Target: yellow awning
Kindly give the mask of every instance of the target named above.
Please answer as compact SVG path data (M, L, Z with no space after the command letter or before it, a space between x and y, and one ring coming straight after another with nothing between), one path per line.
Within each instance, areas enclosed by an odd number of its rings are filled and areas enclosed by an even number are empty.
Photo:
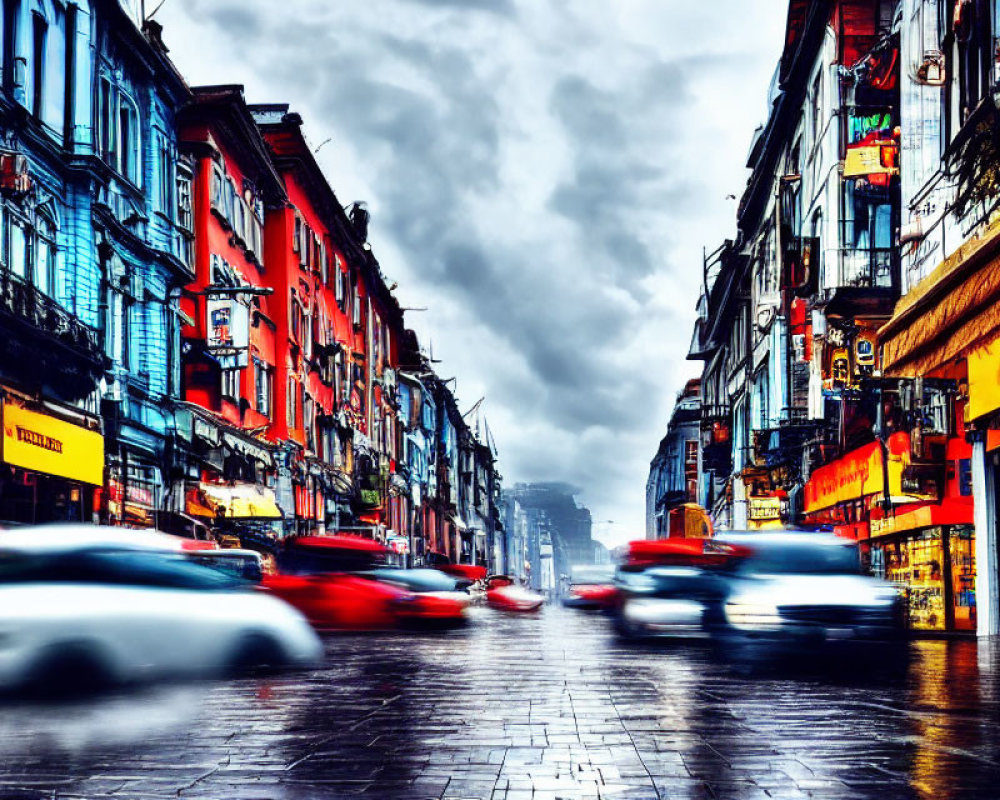
M969 351L1000 333L1000 316L994 306L1000 299L1000 220L989 227L984 235L966 242L897 303L894 316L879 332L882 349L883 372L890 377L915 377L925 375L955 359L966 356Z
M188 497L188 513L207 517L204 511L209 509L213 517L221 516L227 519L280 519L282 514L274 499L273 492L268 488L252 484L222 485L206 483L201 483L198 487L197 497Z
M969 399L966 414L968 420L975 420L1000 409L1000 335L969 352L967 359L968 373L968 389Z

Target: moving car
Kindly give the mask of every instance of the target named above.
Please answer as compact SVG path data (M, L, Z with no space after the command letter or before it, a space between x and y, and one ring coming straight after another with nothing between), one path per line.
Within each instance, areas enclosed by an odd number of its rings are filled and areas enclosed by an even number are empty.
M456 577L468 580L470 583L485 580L487 576L487 571L485 567L477 565L444 563L442 564L436 564L434 568L447 574Z
M354 574L345 573L292 574L265 575L261 584L263 588L297 608L315 628L322 630L367 630L392 628L400 622L399 607L413 598L412 593L393 585Z
M894 585L862 574L858 548L854 542L831 534L784 531L725 536L725 541L744 550L745 555L736 561L729 575L724 610L725 630L730 636L790 643L818 643L836 641L896 640L903 632L903 600Z
M234 577L253 583L260 583L265 572L263 555L253 550L237 549L220 549L215 550L191 551L186 553L187 558L194 563L220 570Z
M427 568L401 569L386 568L368 571L362 575L402 589L412 594L410 598L398 600L394 606L400 621L418 623L460 623L466 621L466 613L472 599L468 591L471 582L465 578L457 578L435 569Z
M400 608L411 601L415 595L401 587L355 574L383 568L388 550L379 542L358 536L335 535L302 537L288 540L277 556L278 574L264 575L261 585L268 591L283 599L301 611L315 628L326 630L364 630L392 628L400 622Z
M260 667L310 666L320 661L322 645L302 615L281 601L254 590L251 584L191 562L171 538L161 534L78 525L24 528L0 534L0 689L28 688L46 692L166 678L214 676Z
M495 609L508 612L527 613L538 611L545 602L544 596L525 587L517 585L512 577L502 575L494 575L486 578L486 603Z
M571 568L570 577L567 594L563 596L562 602L565 606L584 609L611 610L618 604L618 591L614 581L614 568L610 565L578 565Z
M722 604L728 587L722 572L737 553L735 548L706 539L673 538L653 541L642 540L630 543L624 562L616 569L615 580L619 595L615 613L615 626L619 634L628 637L663 636L684 637L707 637L722 619Z

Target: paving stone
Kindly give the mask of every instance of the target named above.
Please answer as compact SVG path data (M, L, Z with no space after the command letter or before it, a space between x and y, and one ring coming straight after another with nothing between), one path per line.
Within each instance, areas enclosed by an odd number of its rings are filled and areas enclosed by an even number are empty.
M616 640L605 618L552 607L537 618L485 614L463 631L328 637L326 666L310 673L137 692L61 707L12 703L0 711L0 798L119 800L173 798L264 800L307 800L344 797L510 800L691 798L815 798L994 797L1000 776L1000 643L920 641L908 670L859 670L835 661L804 672L780 666L759 672L726 661L706 647L631 647Z

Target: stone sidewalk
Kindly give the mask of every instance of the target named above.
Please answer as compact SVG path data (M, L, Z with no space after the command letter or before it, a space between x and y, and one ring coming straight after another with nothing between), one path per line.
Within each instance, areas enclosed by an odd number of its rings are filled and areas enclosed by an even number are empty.
M485 611L463 631L335 636L328 639L326 668L269 680L163 688L64 706L7 706L0 715L0 798L183 798L271 800L354 797L502 800L601 798L963 798L1000 796L1000 710L996 650L973 642L918 642L908 669L892 671L848 661L753 672L719 658L707 646L685 643L637 647L616 641L602 616L550 607L540 617L505 617Z

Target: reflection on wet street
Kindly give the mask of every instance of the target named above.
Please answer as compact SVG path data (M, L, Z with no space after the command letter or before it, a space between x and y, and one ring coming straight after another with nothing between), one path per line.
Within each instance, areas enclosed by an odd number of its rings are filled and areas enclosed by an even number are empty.
M969 641L914 642L909 662L903 665L829 656L784 666L736 663L703 644L635 645L618 641L601 615L549 607L539 616L505 616L482 609L470 625L460 630L330 636L324 669L272 678L165 687L61 704L9 703L0 715L0 796L7 798L322 798L355 796L415 798L741 797L990 797L1000 777L1000 717L997 712L1000 654L994 645Z

